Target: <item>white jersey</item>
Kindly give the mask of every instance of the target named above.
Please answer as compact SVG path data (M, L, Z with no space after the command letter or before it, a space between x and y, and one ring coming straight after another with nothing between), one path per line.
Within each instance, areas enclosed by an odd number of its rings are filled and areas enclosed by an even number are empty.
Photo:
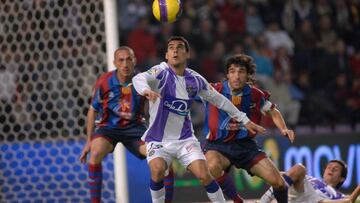
M289 192L289 203L308 203L312 202L316 203L322 200L333 200L340 199L344 198L344 194L341 193L320 179L310 176L306 175L304 179L304 192L299 192L295 191L293 187L290 187Z
M146 72L141 73L135 76L132 81L135 88L139 94L144 95L144 90L151 90L161 94L161 99L159 98L154 102L150 102L150 107L149 111L150 117L150 124L142 139L148 142L154 141L159 142L174 140L196 139L195 137L190 115L190 108L192 103L196 96L198 96L229 113L230 116L240 122L247 123L249 120L245 113L239 111L232 103L210 86L208 82L200 75L194 71L188 68L185 69L184 76L179 76L169 67L167 63L163 62L162 63L153 67Z

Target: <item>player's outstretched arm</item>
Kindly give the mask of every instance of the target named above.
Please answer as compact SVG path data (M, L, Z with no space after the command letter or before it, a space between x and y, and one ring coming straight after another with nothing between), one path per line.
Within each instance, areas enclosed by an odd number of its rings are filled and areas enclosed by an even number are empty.
M358 185L352 193L351 195L346 197L346 198L338 200L323 200L318 203L355 203L357 199L360 194L360 185Z
M265 133L266 129L259 125L258 125L253 122L249 120L246 124L243 125L247 128L247 131L248 129L251 133L255 134L256 133L261 133L261 134Z
M144 96L150 101L155 102L157 98L161 98L161 95L158 93L148 89L145 89L143 92L143 96Z
M360 185L358 185L349 197L352 203L355 203L357 199L360 194Z
M132 82L133 85L135 89L139 94L144 96L149 100L154 102L157 98L161 98L159 93L155 92L151 87L159 81L157 78L158 75L163 72L164 68L164 64L160 64L160 65L152 67L151 69L145 72L140 73L133 77ZM165 74L163 74L160 80L165 80Z
M90 107L87 114L87 126L86 124L87 141L85 147L84 147L82 152L79 158L80 162L82 163L86 163L87 159L87 155L90 151L91 145L91 135L94 129L95 120L96 116L96 112L94 108L91 105Z
M346 198L345 199L333 200L322 200L317 203L351 203L350 199Z
M283 136L287 136L289 140L290 140L292 144L295 138L295 134L293 130L288 129L280 111L276 108L274 108L269 111L269 115L270 115L274 123L281 132L281 133Z

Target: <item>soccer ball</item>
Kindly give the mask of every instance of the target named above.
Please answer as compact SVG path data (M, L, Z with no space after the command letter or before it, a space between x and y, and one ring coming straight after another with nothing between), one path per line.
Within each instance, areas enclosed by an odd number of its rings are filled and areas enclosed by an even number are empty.
M176 21L180 16L182 12L182 5L180 0L155 0L153 1L152 10L153 14L156 19L161 22L172 23Z

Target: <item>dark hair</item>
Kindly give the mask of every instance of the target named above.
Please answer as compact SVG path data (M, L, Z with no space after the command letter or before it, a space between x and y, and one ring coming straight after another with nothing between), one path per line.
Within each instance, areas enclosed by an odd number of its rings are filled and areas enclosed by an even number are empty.
M340 160L331 160L327 163L329 164L330 163L339 163L337 164L341 165L342 169L341 170L341 177L345 179L344 180L340 182L335 186L337 190L338 189L343 185L343 184L347 176L347 172L348 172L347 168L347 164L344 161Z
M168 46L170 42L173 41L180 41L184 42L185 46L186 52L189 52L190 51L190 47L189 43L184 37L180 36L172 36L168 39L167 44Z
M253 61L253 58L247 55L243 54L238 54L230 57L226 60L226 64L225 73L228 74L229 68L233 65L241 66L246 68L246 70L250 77L249 76L249 81L252 82L254 81L253 74L255 73L256 69L256 65Z

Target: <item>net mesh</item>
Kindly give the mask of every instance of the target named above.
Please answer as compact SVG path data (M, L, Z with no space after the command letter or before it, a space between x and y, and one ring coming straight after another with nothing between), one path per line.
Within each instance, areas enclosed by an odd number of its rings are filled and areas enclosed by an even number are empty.
M20 1L0 0L0 124L0 202L16 200L30 201L43 200L66 202L88 202L87 177L87 167L79 163L78 158L84 145L85 137L84 129L89 101L92 87L99 75L106 71L106 60L103 1L93 0L26 0ZM112 158L110 156L104 160L104 174L103 199L110 202L114 200L114 190Z

